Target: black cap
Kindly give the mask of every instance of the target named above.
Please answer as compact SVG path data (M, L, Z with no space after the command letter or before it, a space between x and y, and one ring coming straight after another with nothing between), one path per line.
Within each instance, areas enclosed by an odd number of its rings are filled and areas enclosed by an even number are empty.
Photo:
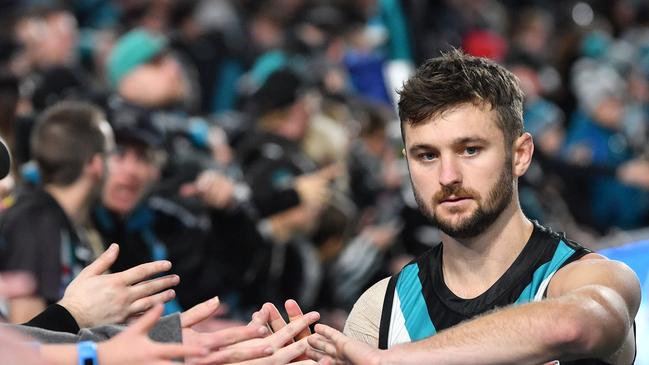
M0 139L0 179L4 178L9 174L11 167L11 159L9 151L6 145L2 139Z
M253 94L252 98L255 111L260 115L289 106L297 100L302 84L300 77L293 71L289 69L282 69L272 73L258 90Z
M135 141L147 146L156 148L162 145L164 140L163 133L153 124L151 112L137 107L122 106L118 110L114 110L111 114L110 118L110 122L113 128L116 140L118 144L127 141Z
M32 102L34 107L37 111L41 111L61 100L86 100L90 94L85 85L85 82L79 74L74 69L64 66L53 66L33 75L33 80L35 83L35 88L32 95Z
M346 20L345 15L342 10L335 6L330 4L319 4L306 9L302 15L303 22L310 24L320 29L330 35L339 34L345 30Z

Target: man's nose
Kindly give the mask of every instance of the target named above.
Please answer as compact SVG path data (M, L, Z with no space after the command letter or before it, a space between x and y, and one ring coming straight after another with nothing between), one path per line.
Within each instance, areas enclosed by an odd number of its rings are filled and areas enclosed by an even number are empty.
M445 186L449 186L461 183L462 181L462 175L456 159L450 157L448 158L442 158L440 162L439 181L440 185Z

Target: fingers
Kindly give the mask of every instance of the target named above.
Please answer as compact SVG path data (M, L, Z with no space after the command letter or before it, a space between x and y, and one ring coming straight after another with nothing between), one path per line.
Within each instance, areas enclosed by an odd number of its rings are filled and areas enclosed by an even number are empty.
M342 349L346 342L350 341L349 338L337 330L327 325L317 324L315 327L316 333L320 334L326 339L333 343L336 347ZM318 338L316 336L316 341Z
M217 364L236 363L253 359L261 358L269 356L273 354L274 350L270 347L264 344L260 345L245 347L233 347L222 349L216 352L214 352L203 358L192 361L198 364Z
M212 316L218 308L220 304L219 297L214 297L189 309L181 314L181 327L186 328L190 327Z
M147 278L165 271L168 271L172 266L171 262L164 260L146 263L136 266L132 268L119 273L111 274L111 276L115 277L122 281L125 285L132 285L141 282Z
M295 300L290 299L285 302L285 307L287 314L289 318L289 322L292 322L297 319L303 316L302 311L298 304ZM297 335L295 339L298 340L308 337L311 333L309 328L307 327Z
M261 307L268 312L269 318L268 322L273 332L277 332L286 326L286 322L285 321L276 307L271 303L266 303Z
M287 343L292 341L297 334L301 332L311 324L317 321L320 317L319 313L315 312L310 312L296 320L291 322L273 335L269 337L271 346L276 349L282 347Z
M336 330L329 326L321 324L319 324L315 326L315 332L329 339L333 339L337 334L340 334L340 332Z
M242 362L237 365L257 365L280 364L286 364L303 354L308 346L305 341L298 341L280 349L274 352L268 359L268 357Z
M172 343L155 343L153 351L158 359L172 359L188 357L199 357L204 356L208 354L208 350L202 347L194 346Z
M308 340L308 344L310 345L305 351L306 356L310 359L314 360L315 361L320 361L327 357L328 357L325 353L318 351L313 348L311 344L311 340Z
M327 356L317 362L320 365L337 365L340 363L330 357Z
M268 310L264 307L262 305L262 308L257 312L253 313L251 321L248 325L252 325L267 326L269 321L270 321L270 314Z
M316 336L311 336L308 342L313 348L326 354L335 359L344 359L348 360L352 363L368 363L366 364L377 363L380 359L379 350L370 347L369 345L350 339L340 332L326 325L319 324L315 326L316 333L322 335L322 337Z
M230 202L234 188L234 185L230 179L217 173L210 174L205 174L197 181L198 188L207 203L216 208L223 208Z
M240 326L221 330L216 332L203 334L205 339L204 344L212 349L225 347L248 340L256 338L264 337L271 332L264 326L250 325L248 326Z
M332 341L325 337L319 334L314 334L307 339L309 345L312 347L313 351L308 351L307 354L310 358L321 360L325 355L330 356L336 358L338 355L336 347Z
M146 334L155 324L160 317L163 311L163 304L157 304L151 309L138 319L125 330L124 333L128 332Z
M137 284L133 286L129 287L129 293L132 300L134 300L150 296L170 287L177 285L181 278L177 275L168 275L162 277L153 279Z
M102 253L98 258L80 272L78 276L81 277L89 276L100 275L108 270L113 264L118 256L119 250L119 245L112 243L107 250Z
M195 181L181 186L180 192L183 197L198 197L203 200L203 202L211 206L219 209L225 207L230 203L234 189L234 184L231 179L217 172L209 170L201 173Z
M164 303L174 299L176 294L174 290L167 290L160 293L154 295L139 299L135 301L129 306L128 311L128 315L130 315L143 312L151 308L155 305L160 303Z
M308 347L308 345L305 340L303 340L291 344L278 350L272 355L275 364L285 364L289 362L298 357L304 353Z

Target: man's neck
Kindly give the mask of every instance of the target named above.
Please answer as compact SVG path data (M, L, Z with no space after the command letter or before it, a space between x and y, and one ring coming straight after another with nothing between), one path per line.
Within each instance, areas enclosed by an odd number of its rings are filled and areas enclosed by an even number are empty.
M475 298L491 287L506 271L514 262L528 241L533 231L533 224L525 217L517 203L513 201L490 227L477 237L459 240L445 235L443 237L443 267L444 279L449 289L461 298Z
M83 225L86 223L89 213L89 209L92 198L91 190L92 188L88 182L82 181L78 181L68 186L62 186L51 184L45 186L44 188L58 203L71 221L76 225Z

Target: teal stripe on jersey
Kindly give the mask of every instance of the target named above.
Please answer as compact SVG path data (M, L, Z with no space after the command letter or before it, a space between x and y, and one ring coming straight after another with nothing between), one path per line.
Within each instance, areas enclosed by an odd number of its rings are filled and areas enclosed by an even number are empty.
M514 304L521 304L531 302L539 289L542 282L549 276L558 270L575 252L575 250L569 246L562 240L559 243L551 260L540 266L534 273L531 283L524 289L519 297Z
M422 287L418 275L419 269L417 264L410 264L403 269L399 276L399 279L396 285L396 290L400 303L400 308L405 320L405 326L412 341L419 340L433 335L437 332L430 318L425 300L422 294Z

